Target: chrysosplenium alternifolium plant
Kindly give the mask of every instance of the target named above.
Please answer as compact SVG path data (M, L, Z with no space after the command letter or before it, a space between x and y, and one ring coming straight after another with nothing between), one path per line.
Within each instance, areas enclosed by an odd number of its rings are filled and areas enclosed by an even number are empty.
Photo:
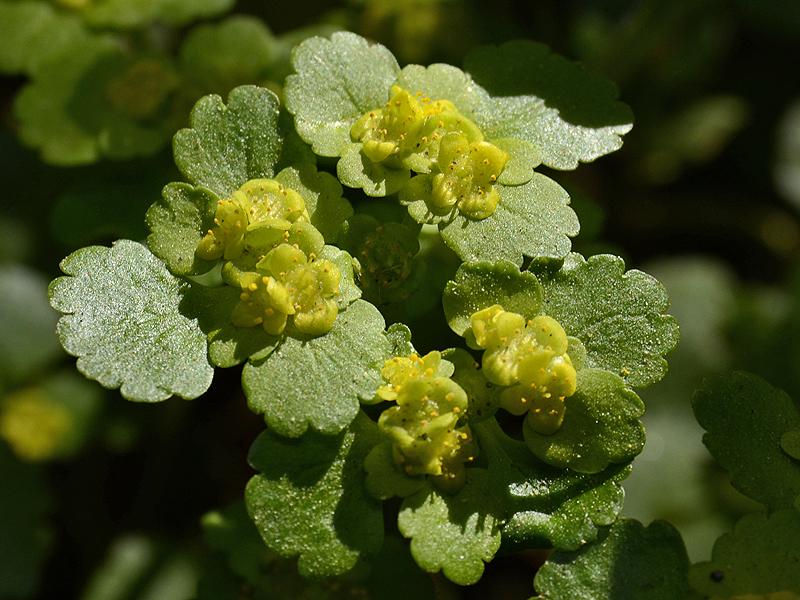
M63 344L84 374L138 402L197 397L208 389L214 370L244 363L241 381L251 410L263 415L268 428L252 446L250 461L257 472L245 490L247 508L268 547L285 556L299 556L299 572L310 577L342 574L381 550L384 534L383 500L401 497L396 521L419 567L465 585L476 582L501 545L576 549L616 519L622 503L621 481L644 444L643 405L634 390L658 381L666 371L664 356L678 341L664 289L648 274L625 270L622 259L608 255L585 258L569 251L579 226L565 190L535 168L572 169L618 148L631 119L611 84L529 41L477 49L466 61L465 70L442 64L400 68L389 51L350 33L336 33L329 39L311 37L296 48L281 102L273 92L253 86L235 88L227 98L204 96L174 140L175 161L188 182L170 183L145 216L150 232L146 245L131 241L81 249L62 261L65 274L51 284L51 304L63 314L58 330ZM462 347L416 352L409 327L396 321L433 294L450 328L464 340ZM442 281L441 255L461 264Z

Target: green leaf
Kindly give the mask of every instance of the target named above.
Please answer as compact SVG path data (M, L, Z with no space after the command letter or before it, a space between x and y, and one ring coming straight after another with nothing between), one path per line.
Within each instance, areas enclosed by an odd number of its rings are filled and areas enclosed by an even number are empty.
M538 280L532 273L520 271L517 265L506 261L464 263L459 268L454 279L447 284L442 299L445 315L451 328L459 335L465 336L471 327L470 318L474 313L496 304L502 305L505 310L519 313L529 319L541 313L542 305L542 288Z
M686 598L689 591L687 575L689 563L685 548L679 532L666 521L655 521L646 528L638 521L625 519L617 522L601 534L596 542L575 552L555 552L537 573L534 584L542 598L569 598L573 600L589 600L633 598L637 600L671 600Z
M179 54L179 62L185 78L185 85L197 90L194 98L209 92L226 93L237 85L248 84L260 84L265 82L270 67L276 59L277 51L275 38L262 21L254 17L237 15L220 22L193 28L182 44Z
M95 36L79 37L65 47L60 59L46 62L37 69L36 77L15 98L14 111L20 123L20 136L24 143L40 150L44 162L67 166L92 163L104 156L122 159L154 153L165 145L169 137L168 130L173 128L160 120L154 123L139 122L123 111L114 108L108 100L108 87L117 76L131 65L112 38Z
M39 469L16 459L4 443L0 442L0 479L3 483L3 492L0 496L0 598L26 598L33 597L38 586L40 572L44 564L52 533L47 518L52 502L43 472Z
M624 496L620 483L630 472L630 467L622 465L613 465L603 472L589 475L552 467L543 463L534 457L524 443L510 438L500 428L495 418L472 425L482 451L478 458L487 462L490 475L495 514L505 522L502 532L504 543L519 549L552 545L559 549L573 550L597 537L598 527L612 524L622 508Z
M159 21L171 25L184 25L196 19L212 17L228 10L233 6L235 0L105 0L101 2L90 2L82 11L83 16L87 22L94 26L117 28L133 28L155 21Z
M384 333L384 321L377 309L365 301L357 300L338 315L331 331L320 337L304 341L287 336L274 351L264 359L251 362L244 367L242 383L251 411L263 413L268 426L281 435L296 437L302 435L309 426L325 434L335 434L345 428L355 417L359 409L359 399L370 400L381 383L380 368L391 353L391 345Z
M582 473L599 473L613 463L627 463L639 454L644 446L645 438L644 428L639 419L644 413L644 405L637 395L626 387L623 379L612 373L597 369L584 369L577 372L577 391L565 400L565 414L562 426L554 434L542 435L531 428L526 419L523 431L526 443L533 453L542 460L556 467L566 467Z
M488 139L510 137L530 142L541 150L543 164L558 169L575 169L579 162L588 162L620 148L622 144L621 136L631 130L633 118L630 109L616 99L618 93L614 84L602 77L588 72L581 66L551 52L545 45L527 41L512 41L497 47L480 47L467 56L464 69L492 96L479 112L479 123Z
M298 569L303 576L330 576L348 572L363 555L378 553L383 541L383 517L380 505L368 496L363 485L363 462L366 455L379 438L377 427L362 413L347 430L334 437L311 432L298 439L283 438L270 431L262 433L251 448L249 459L252 466L260 472L247 485L245 500L250 514L268 546L283 556L299 556Z
M366 195L373 197L383 197L397 192L405 186L411 177L408 169L394 169L387 167L380 163L374 163L361 152L362 144L350 144L342 150L341 158L337 165L337 175L340 181L349 187L363 190Z
M188 275L205 273L213 266L213 262L201 259L196 256L195 251L205 232L213 226L218 200L217 196L208 190L183 183L169 183L163 190L161 199L152 205L147 211L145 219L148 228L151 232L147 239L147 243L151 251L166 263L167 267L174 273L180 275Z
M41 65L62 56L65 48L78 38L89 35L81 25L77 17L57 12L51 5L41 2L0 1L0 73L35 73Z
M429 486L404 501L398 516L398 525L401 533L411 539L411 554L423 570L434 573L441 570L448 579L460 585L471 585L479 580L484 570L484 563L492 560L500 545L500 522L490 510L486 510L486 497L490 491L489 475L483 469L468 469L466 485L454 497Z
M42 275L26 267L10 264L0 266L0 288L3 292L0 302L0 354L3 358L0 362L0 388L15 382L20 382L32 376L39 370L43 369L60 355L60 349L54 331L57 319L46 302L47 283Z
M426 480L423 476L411 477L398 468L393 456L392 442L386 441L375 446L366 457L364 467L366 473L365 486L371 496L379 500L384 500L394 497L406 498L426 486Z
M271 352L280 342L281 338L269 335L260 327L245 328L233 326L231 316L235 307L239 303L241 290L225 285L220 287L210 288L193 284L185 293L181 308L183 314L197 319L199 326L208 338L208 357L212 365L224 368L235 366L255 355L262 357Z
M488 260L507 260L521 266L524 256L560 260L569 253L571 245L570 237L577 235L579 228L577 216L569 205L569 196L557 183L542 174L535 174L528 183L518 186L498 186L501 200L494 214L486 219L474 221L458 213L451 221L439 225L443 241L464 261Z
M295 117L296 128L301 137L312 146L315 153L324 156L341 156L345 148L351 144L350 127L363 114L386 103L390 88L398 76L399 68L391 52L381 45L371 44L358 35L347 32L333 33L330 39L315 37L305 40L293 51L292 62L296 73L287 78L284 92L288 109Z
M698 563L692 566L689 573L690 586L706 596L726 598L748 594L765 594L781 592L797 592L800 588L800 570L796 567L800 561L800 512L790 509L775 512L770 515L759 513L750 514L739 520L733 531L720 537L714 545L711 561Z
M754 375L738 372L706 381L696 394L692 404L699 424L707 431L702 440L719 464L729 471L733 486L746 495L764 504L772 510L795 506L800 494L800 464L782 449L782 435L800 429L800 411L797 404L786 393Z
M192 111L190 119L190 128L181 130L175 135L173 143L176 164L187 179L196 185L208 188L221 198L228 197L248 180L260 178L272 178L281 150L282 140L278 132L278 113L279 101L273 92L253 86L242 86L230 91L227 106L219 95L209 95L199 100Z
M332 243L338 239L345 221L353 214L353 209L348 200L343 197L343 188L334 176L317 170L313 164L303 164L298 167L288 167L283 170L274 178L284 185L298 192L305 200L306 208L311 218L311 223L321 232L327 243Z
M416 351L411 342L412 335L410 329L405 325L401 323L394 323L386 330L386 336L392 347L391 356L408 356Z
M537 273L544 289L543 313L556 319L569 335L579 339L587 350L587 366L603 369L621 375L628 385L635 388L647 386L661 379L667 372L667 363L663 356L674 348L678 340L678 326L674 319L665 313L669 305L668 297L662 285L651 276L637 270L626 271L622 258L609 255L597 255L586 259L575 253L568 255L561 269L553 274Z
M483 374L478 363L469 352L460 348L452 348L442 352L443 358L452 363L455 368L451 378L466 391L469 399L468 416L471 423L476 422L492 417L498 408L498 388L488 381Z
M259 533L249 516L244 503L240 500L221 511L215 511L204 514L201 520L204 541L212 548L224 554L231 568L236 574L254 585L259 582L263 566L268 558L268 552L265 548Z
M130 400L151 402L163 400L174 394L187 399L194 398L205 392L211 383L213 369L208 363L205 337L196 320L185 317L178 308L188 285L173 276L159 260L140 244L121 239L110 248L97 246L81 249L63 260L60 267L69 276L56 279L50 286L50 302L56 310L65 314L58 323L58 333L65 350L78 358L77 367L86 376L109 388L121 387L121 394Z

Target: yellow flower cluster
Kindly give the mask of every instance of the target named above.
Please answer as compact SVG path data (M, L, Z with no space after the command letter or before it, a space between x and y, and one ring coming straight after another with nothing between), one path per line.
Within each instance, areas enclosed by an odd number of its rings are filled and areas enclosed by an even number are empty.
M260 179L247 182L229 198L219 201L215 214L214 225L199 242L195 253L202 259L213 260L223 258L227 261L222 272L226 282L241 289L240 301L231 317L234 325L241 327L262 326L270 335L281 335L290 324L297 333L315 336L324 334L331 329L338 314L337 299L340 288L341 273L333 261L317 258L324 246L324 238L310 222L303 198L296 192L273 180Z
M465 419L468 400L466 392L450 378L438 375L442 361L440 353L435 351L421 357L415 354L405 357L395 357L386 361L382 369L382 375L386 383L377 390L377 399L397 402L382 413L378 422L379 427L392 441L395 461L409 475L430 475L439 487L454 492L463 486L465 479L465 464L474 460L473 453L472 436L468 426L458 424Z
M555 319L542 315L527 321L522 315L504 310L500 305L494 305L471 315L471 325L477 344L485 350L482 361L482 369L485 376L490 382L506 388L500 393L500 406L514 414L527 414L527 421L534 430L545 435L553 433L560 428L564 415L564 400L576 392L576 371L567 352L568 338L563 328Z
M364 115L351 127L351 139L363 143L363 154L372 161L397 169L408 169L430 177L431 192L424 198L430 211L437 215L447 215L456 208L470 218L483 219L493 214L500 199L494 185L508 160L508 154L496 146L486 141L477 125L460 113L453 103L447 100L432 100L419 93L415 95L396 85L391 88L389 100L383 108L375 108Z

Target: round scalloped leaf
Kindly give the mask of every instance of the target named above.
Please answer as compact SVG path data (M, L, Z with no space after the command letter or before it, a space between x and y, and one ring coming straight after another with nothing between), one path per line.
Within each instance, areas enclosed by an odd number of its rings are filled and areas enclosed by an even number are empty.
M69 276L56 279L50 286L50 301L54 309L65 314L58 323L58 334L65 350L78 358L77 367L87 377L108 388L120 387L121 394L129 400L151 402L164 400L174 394L187 399L195 398L207 390L213 377L213 368L208 364L206 338L196 320L183 315L179 307L189 285L171 274L162 263L142 245L128 240L119 240L111 248L94 246L78 250L62 261L61 270Z
M399 67L392 53L381 45L373 44L353 33L337 32L328 39L317 37L309 38L294 49L292 61L296 73L287 78L284 92L288 109L294 115L297 131L304 140L312 145L314 152L323 156L341 156L344 149L351 143L350 128L359 117L370 110L384 105L388 98L390 88L398 76Z
M577 373L577 391L565 400L565 415L561 427L553 434L543 435L532 429L526 419L523 430L526 444L537 457L551 465L586 473L597 473L607 468L610 464L628 462L641 452L645 441L644 427L639 419L644 413L644 404L634 392L626 388L625 382L617 375L598 369L583 369Z
M60 13L48 4L41 2L0 1L0 73L35 73L39 66L62 55L65 47L70 45L73 41L89 34L81 25L76 16Z
M474 313L496 304L501 305L505 310L521 314L527 318L532 318L541 313L542 303L542 288L536 276L528 272L521 272L516 264L506 261L465 263L460 266L453 280L447 283L442 299L445 315L452 330L459 335L465 336L471 327L470 318Z
M104 0L97 2L90 2L81 10L81 14L87 22L94 26L118 28L134 28L155 21L173 25L183 25L197 19L212 17L228 10L233 6L235 0Z
M722 536L714 544L711 561L692 565L688 575L691 586L705 597L723 598L744 596L745 594L762 595L781 592L797 592L800 588L800 543L800 511L790 509L775 512L770 515L759 513L747 515L738 521L733 531Z
M484 570L484 563L492 560L500 545L499 521L491 510L487 510L487 499L490 495L489 476L484 469L467 469L467 483L457 494L452 496L429 487L405 499L398 515L398 526L403 536L411 538L411 553L420 568L431 573L442 571L447 578L460 585L471 585L479 580Z
M364 485L363 461L368 452L380 439L376 426L362 412L347 430L336 436L328 436L310 432L298 439L287 439L268 431L261 434L250 449L249 462L260 473L251 479L246 488L245 499L249 512L267 545L273 550L286 557L299 556L298 568L301 575L308 577L322 577L342 574L353 568L362 556L379 552L383 542L384 530L381 505L367 494Z
M800 496L800 464L782 449L782 439L785 434L800 429L800 411L796 402L784 392L753 374L735 372L706 382L693 398L693 407L697 420L707 432L702 440L719 464L729 472L733 486L746 495L774 510L794 506Z
M251 411L263 413L268 426L281 435L298 438L309 427L326 434L337 434L352 421L359 409L359 398L370 400L381 383L380 368L391 353L391 345L384 333L384 321L378 310L368 302L357 300L338 315L332 329L325 335L307 341L286 337L272 353L264 359L248 363L243 370L242 383Z
M574 552L555 552L536 574L534 585L543 598L568 598L576 600L593 600L605 598L634 598L638 600L671 600L687 598L689 590L687 575L689 562L680 533L666 521L655 521L645 528L639 521L624 519L618 521L600 535L597 541Z
M337 165L337 175L340 181L349 187L363 190L366 195L373 197L383 197L397 192L409 181L410 175L408 169L395 169L389 168L380 163L374 163L361 153L362 144L350 144L342 150L341 158Z
M227 198L248 180L260 178L271 178L280 155L282 143L278 128L279 101L272 91L254 86L242 86L231 90L226 106L219 95L205 96L196 103L190 116L190 128L179 130L172 141L176 165L190 182L209 189L222 198Z
M188 275L204 273L213 266L213 262L197 258L195 251L205 232L213 226L218 202L218 197L208 190L183 183L170 183L162 190L162 197L147 210L145 220L150 233L146 241L151 251L165 262L168 268L174 273L180 275Z
M426 486L426 479L422 476L412 477L407 475L398 468L393 456L392 443L387 441L374 447L367 456L364 463L364 467L366 474L365 485L371 496L381 501L394 497L405 498L419 491Z
M352 207L347 199L343 197L343 188L334 176L317 170L313 164L302 164L298 167L286 167L274 178L284 185L298 192L303 198L312 223L320 232L329 244L339 238L344 222L354 213Z
M501 199L493 215L480 221L472 220L458 213L451 221L439 225L443 241L464 261L489 260L507 260L521 266L524 256L546 259L561 260L569 253L571 246L570 237L577 235L579 230L578 217L569 205L569 195L555 182L542 174L535 174L530 181L521 186L497 186Z
M558 169L575 169L580 162L588 162L620 148L622 144L621 136L632 129L633 116L628 106L617 100L618 91L614 84L602 77L589 72L582 66L551 52L547 46L529 41L512 41L497 47L487 46L478 48L466 57L465 68L472 78L490 94L487 104L478 113L478 122L487 138L511 137L530 142L541 150L543 164Z
M663 286L652 276L637 270L626 271L622 258L610 255L596 255L587 260L575 253L568 256L560 270L554 273L537 273L544 289L543 313L556 319L570 336L577 338L585 345L587 366L603 369L621 375L628 385L635 388L647 386L660 380L667 373L667 363L663 356L676 346L679 338L678 326L674 318L665 313L669 306L669 299Z
M473 430L479 442L482 457L488 462L495 514L505 522L502 532L504 543L518 548L545 547L552 545L557 548L572 550L597 537L598 527L612 524L622 508L624 495L620 482L630 473L630 466L615 465L598 474L585 474L552 467L543 463L534 457L524 443L510 438L500 428L494 418L473 425Z
M41 274L21 265L8 264L0 266L0 289L4 291L0 301L0 354L3 358L0 367L0 390L12 382L20 382L30 377L56 359L61 355L59 346L54 331L57 318L46 302L47 281Z
M186 81L184 85L198 91L194 98L212 91L223 92L242 84L257 84L265 81L269 69L277 57L277 42L271 32L260 19L248 16L236 15L218 23L194 27L181 45L179 62Z

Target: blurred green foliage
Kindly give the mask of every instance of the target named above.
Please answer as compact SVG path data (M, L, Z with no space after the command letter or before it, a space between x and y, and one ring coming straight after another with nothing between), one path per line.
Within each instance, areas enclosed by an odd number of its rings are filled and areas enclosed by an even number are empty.
M575 248L586 253L612 251L624 254L630 266L645 266L667 287L683 335L665 380L644 392L648 442L626 483L626 514L644 521L668 518L683 535L691 561L710 560L713 541L755 505L735 491L705 448L689 400L704 378L734 368L754 372L800 399L800 127L796 59L800 50L800 14L792 3L709 0L598 0L487 3L476 0L352 0L348 2L228 1L0 0L0 179L5 187L0 223L0 599L81 597L87 600L258 598L254 589L275 589L267 598L391 598L385 564L403 566L405 584L414 596L448 598L525 597L542 556L497 559L474 589L458 590L413 568L404 542L394 534L384 556L353 581L306 586L295 579L295 564L268 554L238 507L207 513L228 505L251 475L244 456L263 423L230 393L238 373L219 379L191 413L183 405L131 406L70 370L53 334L56 318L46 303L46 281L56 274L58 259L82 245L146 236L142 214L176 173L168 148L173 132L189 123L189 112L197 97L252 82L281 93L292 47L307 36L346 28L386 44L402 62L459 64L474 46L523 38L539 41L615 81L637 120L620 153L595 165L561 176L584 228ZM454 335L435 322L440 294L458 263L436 235L426 236L413 261L426 266L388 309L415 328L419 349L444 345ZM749 552L760 527L778 527L753 517L714 552L713 562ZM354 194L354 203L364 222L385 207ZM352 232L354 249L367 233Z

